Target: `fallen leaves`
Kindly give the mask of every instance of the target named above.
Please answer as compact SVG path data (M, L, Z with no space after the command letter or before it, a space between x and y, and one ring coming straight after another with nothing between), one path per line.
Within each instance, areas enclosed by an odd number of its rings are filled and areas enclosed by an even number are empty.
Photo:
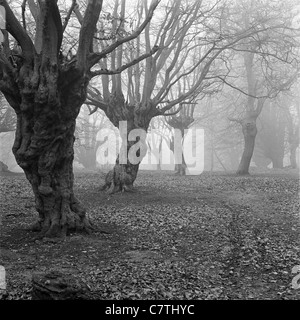
M62 242L31 241L32 237L23 227L37 219L29 184L24 177L2 177L0 183L4 197L0 198L3 207L1 245L6 251L6 255L0 256L1 262L8 270L8 290L3 299L30 299L30 278L21 276L26 272L45 270L51 266L74 269L74 273L84 281L91 290L100 293L101 299L284 299L299 299L300 292L291 288L292 275L291 270L296 265L300 265L299 247L299 182L290 176L279 175L239 177L231 175L205 174L198 176L180 177L167 173L157 173L141 172L136 182L137 193L108 196L94 187L103 183L100 176L93 174L80 175L76 180L76 193L88 209L88 214L94 225L110 233L95 233L89 236L73 235ZM16 197L21 200L16 204Z

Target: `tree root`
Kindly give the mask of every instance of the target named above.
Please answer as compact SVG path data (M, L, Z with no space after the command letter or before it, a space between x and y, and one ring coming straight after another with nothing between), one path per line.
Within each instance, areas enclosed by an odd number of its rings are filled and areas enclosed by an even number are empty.
M52 239L55 238L60 239L64 239L72 233L90 234L97 230L85 216L80 223L76 223L71 225L67 223L63 225L57 223L53 223L49 226L44 224L40 221L36 222L26 230L34 232L39 232L36 238L36 240L48 238Z

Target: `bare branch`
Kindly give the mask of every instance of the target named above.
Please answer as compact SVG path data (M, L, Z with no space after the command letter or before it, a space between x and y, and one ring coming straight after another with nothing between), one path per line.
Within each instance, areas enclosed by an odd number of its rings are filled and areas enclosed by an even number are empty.
M79 9L79 5L77 4L76 4L73 9L74 12L80 24L82 25L83 21L83 17Z
M99 60L106 57L106 55L112 52L118 47L124 43L128 42L138 37L148 24L151 20L153 16L155 10L160 1L161 0L155 0L151 5L149 9L149 12L143 23L139 26L137 30L130 35L126 37L118 39L118 40L103 50L99 53L94 53L89 56L89 67L91 67L96 64Z
M102 69L91 72L92 77L105 74L108 75L120 74L123 71L152 55L159 50L159 47L156 46L152 48L152 49L150 52L142 55L128 63L115 70L112 70Z
M26 31L26 23L25 16L26 6L27 0L23 0L21 7L22 9L22 19L23 27Z
M102 9L102 5L103 1L101 0L89 0L84 16L80 32L78 49L77 54L77 68L86 73L89 69L88 61L87 60L93 40L93 36L95 32L97 23L100 13Z
M238 122L236 123L242 124L242 120L240 119L229 117L228 118L229 121Z
M180 104L178 108L173 112L167 113L163 112L159 112L159 115L168 116L172 116L178 114L183 108L183 104Z
M65 18L63 26L63 32L64 32L67 26L70 19L72 13L77 5L76 0L72 0L72 3L69 9L66 17Z
M19 21L15 16L11 9L6 0L0 0L0 5L1 5L5 8L6 12L6 30L17 40L20 45L22 49L24 59L28 62L32 61L34 50L35 52L34 46L30 38L22 26Z

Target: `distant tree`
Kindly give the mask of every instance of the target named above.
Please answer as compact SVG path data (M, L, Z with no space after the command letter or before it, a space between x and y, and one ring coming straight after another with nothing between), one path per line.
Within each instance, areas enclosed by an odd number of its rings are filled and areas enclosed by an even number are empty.
M235 8L239 10L240 13L237 20L231 19L229 23L235 22L237 28L248 28L251 26L256 28L263 27L263 31L252 36L238 47L233 49L237 52L241 52L240 59L237 56L235 60L236 66L234 72L229 73L227 78L223 80L229 85L237 89L237 80L233 86L234 81L238 76L238 72L244 71L244 76L246 84L244 88L239 87L240 92L243 92L246 96L244 103L244 115L239 119L230 118L241 124L244 138L244 149L237 172L237 174L248 174L250 164L254 149L257 132L257 128L256 121L262 110L266 99L273 99L281 91L288 90L293 83L297 79L299 67L299 51L300 45L299 38L300 34L298 29L294 26L297 14L295 2L289 1L282 3L275 3L269 0L259 1L240 1Z
M259 120L260 128L257 137L256 149L261 149L265 157L271 160L273 168L283 168L283 161L285 153L286 141L286 130L287 126L286 115L285 116L286 111L282 108L276 105L276 101L269 101L267 100L260 117L260 122Z
M290 99L290 104L288 104L288 107L286 111L287 122L288 140L290 155L290 166L295 169L298 167L297 162L296 152L299 147L300 141L300 134L299 130L300 122L300 109L299 86L299 82L298 82L295 87L296 94L294 95L292 99Z

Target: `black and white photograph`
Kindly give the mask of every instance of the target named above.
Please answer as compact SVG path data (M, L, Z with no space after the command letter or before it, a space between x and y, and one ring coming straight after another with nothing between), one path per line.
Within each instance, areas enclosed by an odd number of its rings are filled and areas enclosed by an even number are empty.
M0 306L10 300L94 300L99 307L96 316L124 316L140 319L170 316L201 317L203 301L300 300L300 203L299 199L300 133L300 0L0 0Z

